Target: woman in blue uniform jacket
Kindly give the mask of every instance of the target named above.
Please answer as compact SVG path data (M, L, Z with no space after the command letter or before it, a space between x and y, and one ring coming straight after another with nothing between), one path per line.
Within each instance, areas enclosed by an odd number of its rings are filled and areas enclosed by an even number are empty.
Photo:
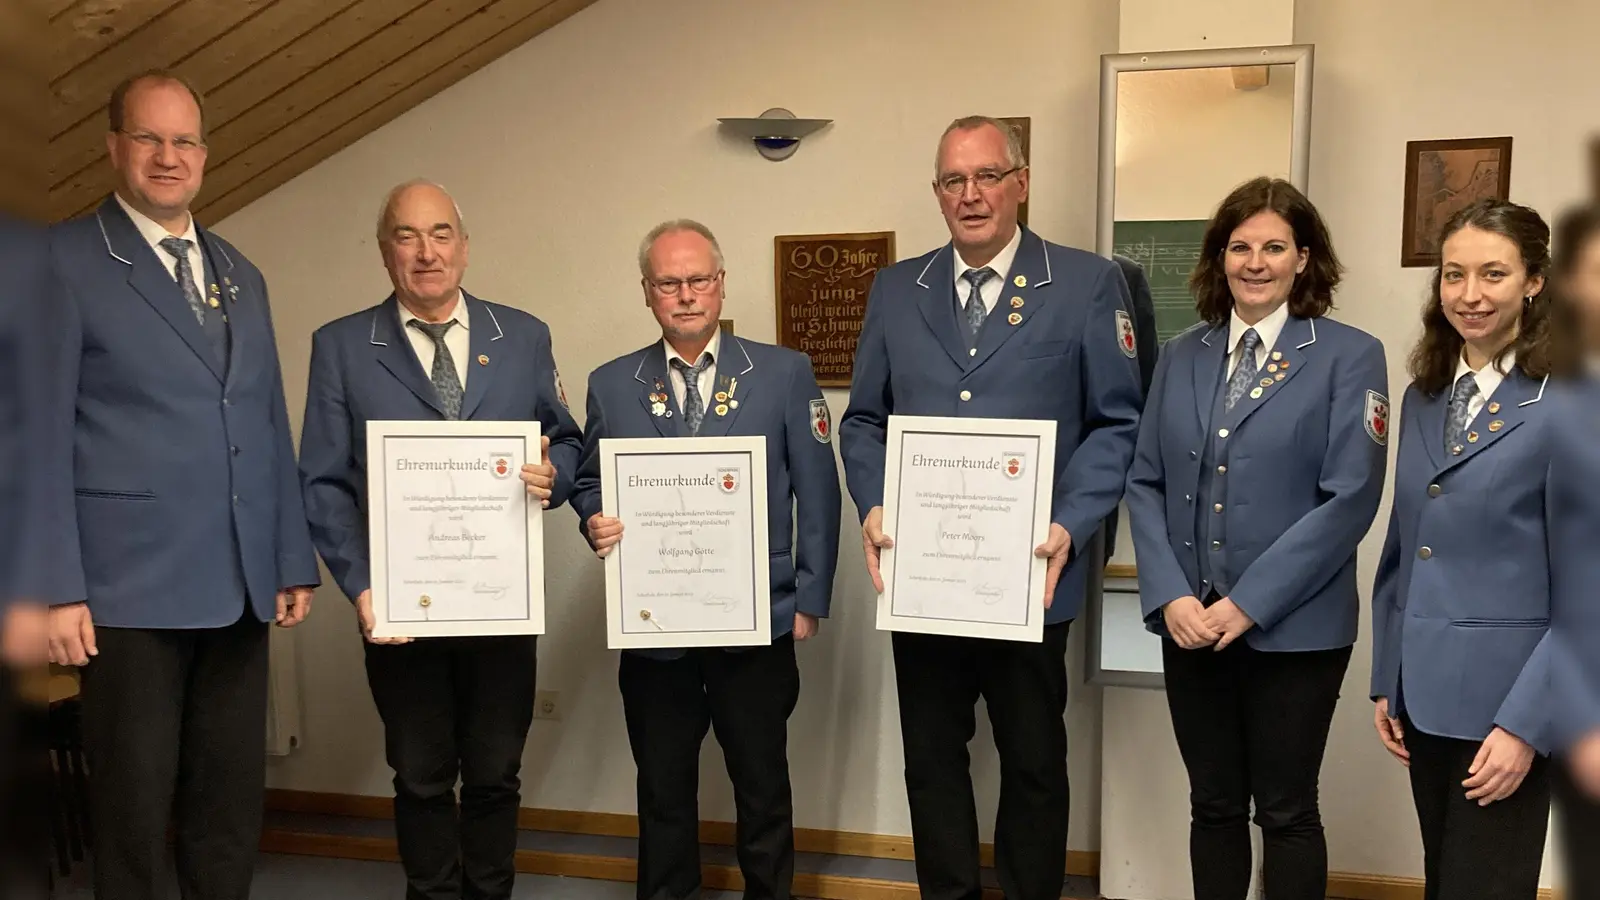
M1548 668L1541 648L1550 617L1549 440L1554 404L1545 401L1552 364L1548 298L1542 295L1549 263L1549 228L1535 211L1505 201L1483 200L1466 207L1447 220L1441 234L1440 254L1402 408L1392 513L1373 593L1373 695L1377 732L1390 752L1407 764L1423 843L1428 900L1527 898L1535 897L1548 825L1549 788L1546 758Z
M1388 414L1386 362L1378 339L1325 318L1341 271L1326 228L1311 202L1287 182L1262 178L1244 184L1224 200L1205 231L1201 259L1190 280L1203 322L1172 339L1160 354L1126 490L1144 615L1151 630L1161 635L1169 712L1191 785L1191 864L1196 900L1243 900L1253 871L1249 825L1252 800L1263 835L1265 893L1274 898L1323 898L1327 890L1326 846L1318 805L1318 778L1331 721L1359 627L1355 551L1376 515L1385 475Z
M1553 781L1568 891L1574 898L1600 897L1600 785L1600 588L1600 555L1594 552L1600 533L1600 204L1571 209L1558 223L1554 241L1555 333L1559 369L1575 382L1560 398L1568 404L1557 422L1550 477L1557 489L1551 505L1551 561L1552 721L1554 746L1561 763L1554 768Z

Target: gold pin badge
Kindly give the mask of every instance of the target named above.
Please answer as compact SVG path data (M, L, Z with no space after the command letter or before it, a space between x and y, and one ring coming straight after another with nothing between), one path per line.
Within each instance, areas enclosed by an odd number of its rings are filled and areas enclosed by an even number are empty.
M1275 381L1281 382L1286 378L1286 374L1281 371L1274 376Z
M1262 378L1259 384L1263 387L1267 387L1271 386L1274 382L1273 378L1267 377L1269 378Z
M431 607L431 597L428 595L422 595L419 600L419 606L426 608Z
M1279 370L1279 366L1275 363L1269 363L1266 368L1269 373L1275 373Z
M485 354L481 354L476 358L480 366L486 366L489 361L489 357Z
M738 401L729 399L728 405L732 409L738 409Z
M220 303L219 299L215 297L211 297L208 302L210 307L215 309L219 307Z
M1478 433L1474 431L1475 432L1468 432L1467 439L1469 443L1475 443L1478 441L1479 437Z
M1491 432L1497 432L1504 427L1503 421L1498 419L1490 422L1487 429Z
M1257 399L1261 397L1263 393L1263 389L1261 387L1257 387L1251 390L1250 395L1252 399Z
M1276 361L1282 359L1282 355L1281 351L1272 351L1271 358Z
M1452 455L1460 455L1463 451L1463 447L1459 444L1452 447L1451 450Z
M1499 412L1500 408L1500 404L1492 400L1488 405L1487 409L1490 414L1495 414Z
M1015 309L1019 309L1024 306L1024 300L1020 297L1012 297L1010 300L1011 307Z
M720 391L715 394L715 400L719 403L724 403L729 399L726 391Z
M1018 274L1013 280L1016 287L1022 288L1027 286L1027 280L1024 275Z
M725 404L718 404L715 408L715 412L719 417L727 414L729 407Z
M643 620L649 620L651 617L651 611L647 610L640 610L639 617Z
M1020 313L1013 312L1008 316L1007 320L1009 324L1014 326L1020 324L1022 317Z

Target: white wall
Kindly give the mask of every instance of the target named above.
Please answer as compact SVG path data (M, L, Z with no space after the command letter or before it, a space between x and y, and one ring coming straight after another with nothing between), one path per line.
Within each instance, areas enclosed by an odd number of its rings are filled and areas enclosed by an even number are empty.
M771 339L773 234L895 229L903 257L945 240L928 183L936 135L950 118L971 111L1034 117L1033 225L1060 242L1092 247L1098 54L1117 50L1117 6L1104 0L1008 0L975 7L955 0L818 0L803 5L731 0L603 0L594 6L218 226L264 269L271 283L293 418L298 420L312 328L381 299L388 287L371 237L376 204L389 185L417 174L444 180L465 207L474 237L469 289L532 310L550 322L575 406L589 369L654 337L637 291L633 257L639 234L663 216L696 215L720 231L731 271L728 310L742 335ZM1510 10L1490 0L1303 0L1295 12L1295 39L1317 44L1311 187L1349 268L1336 315L1384 339L1397 397L1427 272L1398 268L1404 142L1409 139L1514 134L1513 196L1546 210L1582 191L1580 140L1593 126L1600 98L1585 41L1600 30L1600 8L1579 0L1551 0ZM888 642L875 632L849 505L833 619L801 653L804 687L790 742L800 826L908 834ZM615 656L603 649L600 568L583 551L568 511L553 513L548 545L551 636L541 643L540 685L562 691L565 721L534 725L525 770L527 806L631 812L632 772L615 685ZM351 613L333 590L322 590L312 620L299 633L306 747L272 768L273 787L386 795L389 782ZM1421 859L1404 775L1371 734L1365 639L1355 653L1324 770L1323 800L1334 870L1418 877ZM1133 730L1108 736L1107 757L1148 747L1153 767L1106 790L1133 838L1170 847L1165 866L1184 866L1184 789L1159 693L1107 692ZM1091 690L1075 686L1069 718L1074 786L1072 848L1099 847L1100 702ZM715 118L778 106L836 121L784 163L771 164L715 132ZM708 752L702 815L729 820L732 804L713 750ZM981 809L993 810L998 769L985 731L973 742ZM1377 528L1362 547L1362 580L1370 580L1382 535ZM845 397L829 392L836 417ZM967 63L976 45L987 63Z
M465 209L473 241L467 288L485 297L531 310L550 323L570 398L580 417L586 372L658 335L640 299L634 256L640 236L660 218L694 215L719 232L730 271L727 310L740 334L770 341L774 333L772 238L775 234L894 229L902 257L917 255L948 239L930 185L937 136L953 117L975 111L1033 117L1033 225L1060 242L1092 247L1098 55L1116 50L1116 6L1096 0L991 3L980 10L957 0L779 3L772 0L604 0L219 225L269 277L293 417L299 419L311 330L330 319L380 301L389 289L371 231L385 189L413 175L440 179ZM863 573L853 507L848 503L833 618L801 652L803 696L791 724L797 825L891 834L909 834L888 640L873 630L871 587ZM525 806L632 812L633 773L615 681L616 656L604 649L601 567L582 547L570 511L553 512L547 542L550 635L541 642L540 686L561 691L564 721L535 723L526 757ZM305 707L303 748L271 769L273 787L385 795L390 788L352 616L335 590L325 589L299 639ZM1071 846L1093 849L1098 829L1098 705L1090 691L1074 688L1069 720L1074 797ZM836 121L785 162L772 163L717 131L718 116L754 115L773 105ZM707 750L702 817L732 820L733 809L719 755ZM980 809L994 809L998 765L985 729L973 743ZM828 392L835 418L844 410L844 392Z

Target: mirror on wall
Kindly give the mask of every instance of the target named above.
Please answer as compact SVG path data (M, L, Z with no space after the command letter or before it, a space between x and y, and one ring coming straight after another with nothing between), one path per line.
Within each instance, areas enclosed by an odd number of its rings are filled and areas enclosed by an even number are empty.
M1162 343L1198 321L1187 281L1198 259L1203 227L1221 200L1238 184L1261 175L1284 178L1305 190L1308 172L1312 50L1308 44L1267 47L1106 55L1101 69L1099 189L1097 201L1097 253L1126 257L1141 266L1150 287L1158 340ZM1089 680L1096 683L1140 687L1161 687L1160 640L1144 628L1139 607L1136 561L1125 509L1118 518L1114 557L1090 595L1087 663Z

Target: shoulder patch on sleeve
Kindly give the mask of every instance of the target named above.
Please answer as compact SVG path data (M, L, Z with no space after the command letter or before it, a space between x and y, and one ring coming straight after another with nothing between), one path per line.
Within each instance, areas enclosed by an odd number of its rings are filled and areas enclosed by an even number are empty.
M1130 316L1125 310L1117 309L1115 313L1117 329L1117 339L1119 347L1123 354L1131 359L1136 358L1137 348L1134 327Z
M570 407L564 390L564 386L558 369L553 369L554 385L557 397L562 406L570 411Z
M1386 446L1388 440L1390 419L1389 403L1386 397L1369 389L1366 393L1364 424L1368 435L1380 446Z
M819 442L825 444L831 443L831 413L824 398L809 401L811 429L814 438Z

